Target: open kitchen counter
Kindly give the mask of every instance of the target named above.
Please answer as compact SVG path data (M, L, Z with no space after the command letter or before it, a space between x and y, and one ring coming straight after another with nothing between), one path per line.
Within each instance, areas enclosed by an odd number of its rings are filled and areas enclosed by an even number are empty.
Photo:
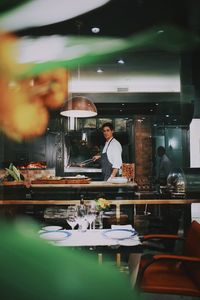
M89 184L85 184L85 182L81 183L81 181L70 183L70 179L68 184L66 180L65 184L62 180L60 182L56 182L56 183L50 180L49 183L47 180L46 182L38 180L36 181L32 181L30 187L35 188L41 187L42 188L48 188L53 187L58 188L67 188L65 189L72 188L84 188L88 189L93 188L109 188L113 188L113 189L122 187L123 188L134 188L134 190L137 186L137 184L133 182L121 183L112 183L104 181L90 181L86 182Z
M75 183L62 183L62 180L53 184L50 180L48 183L39 183L39 181L36 183L32 182L29 189L30 191L30 195L31 199L45 199L43 198L52 199L75 199L80 200L83 195L83 199L96 199L103 196L107 199L132 199L137 188L137 184L132 182L122 183L113 183L102 181L94 181L90 180L81 183L78 179Z

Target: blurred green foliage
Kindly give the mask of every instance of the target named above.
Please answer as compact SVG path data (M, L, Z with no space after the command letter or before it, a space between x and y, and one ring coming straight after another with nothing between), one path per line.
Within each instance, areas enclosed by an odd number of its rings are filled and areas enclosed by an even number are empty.
M120 299L132 300L137 299L137 293L131 289L128 279L123 275L110 266L106 266L106 264L98 265L97 259L82 251L78 251L68 248L60 248L50 244L40 239L38 233L39 228L36 224L26 220L20 220L10 223L1 221L0 226L0 264L1 268L0 277L0 287L1 299L12 300L10 299L21 300L43 299L53 300L68 299L73 300L78 299L85 300L94 299L98 300L103 299L116 300Z

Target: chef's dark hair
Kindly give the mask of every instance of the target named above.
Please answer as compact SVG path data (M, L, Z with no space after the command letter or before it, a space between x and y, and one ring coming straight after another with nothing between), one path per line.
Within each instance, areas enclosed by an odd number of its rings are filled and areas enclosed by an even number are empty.
M109 127L111 131L115 131L114 130L112 123L108 122L107 122L103 124L101 128L102 130L102 132L105 127Z

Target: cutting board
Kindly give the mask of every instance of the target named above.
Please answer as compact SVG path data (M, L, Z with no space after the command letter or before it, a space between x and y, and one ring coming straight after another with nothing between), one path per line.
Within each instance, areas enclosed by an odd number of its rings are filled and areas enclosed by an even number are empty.
M89 184L91 180L90 178L81 178L77 179L69 178L70 179L67 178L63 179L38 179L31 181L31 184Z
M0 183L4 186L24 186L25 184L25 182L23 181L4 181Z

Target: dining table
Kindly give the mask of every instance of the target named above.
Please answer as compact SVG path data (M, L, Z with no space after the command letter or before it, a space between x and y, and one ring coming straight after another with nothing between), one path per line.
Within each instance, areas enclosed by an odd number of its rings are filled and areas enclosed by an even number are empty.
M142 254L143 248L138 234L131 225L112 225L110 229L88 229L83 232L77 229L69 230L68 229L50 230L53 227L49 226L43 227L39 232L40 237L48 242L53 245L59 247L69 247L79 249L84 249L91 253L97 253L98 261L101 264L104 260L104 255L116 255L116 264L119 268L121 265L121 257L125 255L127 257L130 279L131 285L134 287L137 276L140 260Z

